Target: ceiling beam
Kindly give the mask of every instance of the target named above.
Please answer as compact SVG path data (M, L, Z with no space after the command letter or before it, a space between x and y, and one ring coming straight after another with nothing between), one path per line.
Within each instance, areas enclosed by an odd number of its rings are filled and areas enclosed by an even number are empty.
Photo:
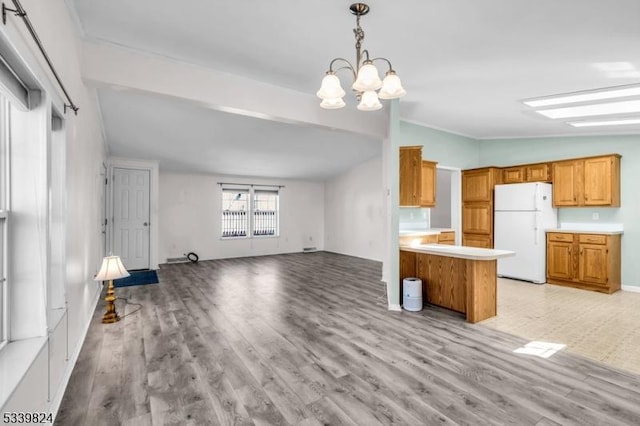
M319 101L314 94L305 93L202 67L177 61L169 58L142 53L108 44L84 41L83 45L82 74L86 83L98 87L108 87L118 90L137 90L191 102L206 108L276 121L338 129L383 139L387 132L387 114L366 113L350 109L334 110L325 110L319 107Z

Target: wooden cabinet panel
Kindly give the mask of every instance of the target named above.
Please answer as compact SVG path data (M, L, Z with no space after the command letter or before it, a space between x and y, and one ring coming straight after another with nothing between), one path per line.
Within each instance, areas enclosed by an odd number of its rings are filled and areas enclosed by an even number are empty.
M553 206L620 206L620 155L609 155L608 156L587 158L553 163Z
M556 241L573 242L574 238L574 234L572 233L549 233L548 232L547 237L549 241Z
M470 234L463 233L462 244L464 246L486 248L492 248L493 244L491 236L488 235Z
M436 191L437 175L436 162L434 162L423 160L421 166L421 191L420 206L425 207L436 207Z
M467 260L457 258L424 254L417 253L417 262L416 262L417 276L421 278L423 282L423 294L428 302L437 305L460 312L466 312L466 296L465 287Z
M540 164L529 165L525 167L525 182L551 182L551 169L549 163L542 163Z
M426 207L434 207L436 204L436 183L437 177L436 168L437 162L422 160L422 146L406 146L399 149L399 206Z
M483 204L465 204L463 207L463 214L462 219L463 233L468 233L485 234L492 235L493 208L492 210L492 204L481 203Z
M502 170L502 184L520 183L524 182L525 178L525 167L520 166L518 167L514 167L506 168Z
M605 235L583 234L579 234L579 242L582 243L595 244L599 244L603 245L606 244L607 237Z
M574 276L573 267L573 258L572 254L573 246L573 242L549 242L547 246L547 276L560 279L572 280Z
M620 235L555 233L547 233L547 281L551 283L611 293L619 290L621 286L620 253L621 242ZM561 236L571 237L571 241L553 241Z
M403 279L410 277L416 277L416 253L407 251L400 251L399 263L400 279L399 288L400 302L402 305L403 297Z
M606 247L599 245L580 244L579 247L580 253L579 270L579 274L578 278L580 281L594 284L605 285L607 284L607 251Z
M462 175L462 196L463 202L491 202L495 183L493 174L491 169L478 169L476 170L464 171Z
M584 160L584 205L589 206L620 206L619 193L619 157L613 156L607 156L598 158L589 158Z
M399 176L400 187L399 196L399 206L418 206L420 202L421 190L421 176L420 176L422 164L422 147L400 147L399 160L400 165Z
M454 245L455 243L455 232L453 231L444 231L446 232L441 232L438 236L438 243L441 244L445 244Z
M578 206L582 201L581 197L582 177L582 162L578 160L565 161L553 163L553 177L554 181L553 190L553 206Z

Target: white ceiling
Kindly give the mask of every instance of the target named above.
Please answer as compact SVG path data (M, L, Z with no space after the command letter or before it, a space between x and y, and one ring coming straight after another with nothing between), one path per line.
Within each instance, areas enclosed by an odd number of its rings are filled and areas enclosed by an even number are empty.
M561 135L640 133L640 125L605 129L577 129L535 114L519 101L533 97L635 83L640 81L638 76L612 76L598 68L598 64L626 62L640 72L640 0L447 0L412 0L396 1L370 0L371 12L360 21L366 35L364 46L374 56L384 56L391 60L409 94L400 101L402 119L480 139ZM311 94L315 93L330 60L338 56L352 59L355 55L352 29L356 21L348 11L349 1L337 0L314 1L276 0L265 1L139 0L68 0L87 39L104 41L251 78ZM144 139L145 133L154 134L156 150L169 141L142 122L130 121L125 129L119 108L129 94L103 89L99 95L109 142L115 153L126 155L132 139ZM194 119L216 116L218 141L229 140L242 125L235 122L241 118L208 111L199 113L193 109ZM168 111L179 106L138 96L129 109L137 106ZM262 125L275 135L287 126L246 118L252 127ZM313 144L312 136L327 139L321 129L306 130L298 128L291 132L310 132L306 140ZM344 164L362 161L357 155L353 158L344 157ZM193 138L209 142L211 136L203 133ZM205 123L193 129L212 130ZM348 108L355 108L353 99L347 99ZM176 164L190 161L182 157Z

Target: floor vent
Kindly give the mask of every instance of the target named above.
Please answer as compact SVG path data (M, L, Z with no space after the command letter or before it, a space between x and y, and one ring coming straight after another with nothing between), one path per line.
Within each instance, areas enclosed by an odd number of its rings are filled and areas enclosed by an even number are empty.
M315 247L304 247L303 250L304 253L316 252L317 250L317 248Z
M173 263L188 262L188 258L186 257L177 257L175 258L167 258L167 263Z

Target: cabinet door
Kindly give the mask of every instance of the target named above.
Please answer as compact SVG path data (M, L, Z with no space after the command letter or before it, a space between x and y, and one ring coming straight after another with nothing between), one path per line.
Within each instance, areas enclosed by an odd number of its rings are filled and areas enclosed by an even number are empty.
M576 206L581 202L582 192L582 161L565 161L553 163L553 206Z
M514 167L506 168L502 170L502 181L504 184L519 183L523 183L524 179L525 168L521 166L519 167Z
M463 207L463 215L462 220L463 232L467 233L483 234L492 235L492 219L493 215L492 204L486 203L480 203L476 204L465 204Z
M425 207L436 207L437 171L436 167L437 163L423 160L421 167L421 191L420 206Z
M492 241L491 236L487 235L469 234L463 233L462 244L463 246L485 248L493 248L493 244Z
M420 202L421 184L420 174L422 163L422 151L421 147L400 147L399 161L400 165L399 176L400 185L399 198L399 206L418 206Z
M573 242L560 242L552 241L547 244L547 276L550 278L555 278L565 280L571 280L574 278L573 267Z
M613 177L612 173L613 157L604 157L600 158L584 159L584 205L595 206L608 206L612 205L612 185Z
M608 255L606 246L587 244L579 244L580 255L579 260L579 280L583 282L600 285L607 285L607 278L608 274L607 267L607 261Z
M464 171L462 177L462 196L464 202L478 202L476 201L488 202L492 201L492 193L494 184L491 171L487 169Z
M546 182L551 181L550 170L549 164L544 163L542 164L537 164L526 166L525 171L525 182Z
M436 266L432 262L435 257L419 253L416 256L416 276L422 280L423 284L423 299L430 303L431 303L441 306L443 305L442 290L443 289L441 281L437 280L432 280L431 278L436 272Z

